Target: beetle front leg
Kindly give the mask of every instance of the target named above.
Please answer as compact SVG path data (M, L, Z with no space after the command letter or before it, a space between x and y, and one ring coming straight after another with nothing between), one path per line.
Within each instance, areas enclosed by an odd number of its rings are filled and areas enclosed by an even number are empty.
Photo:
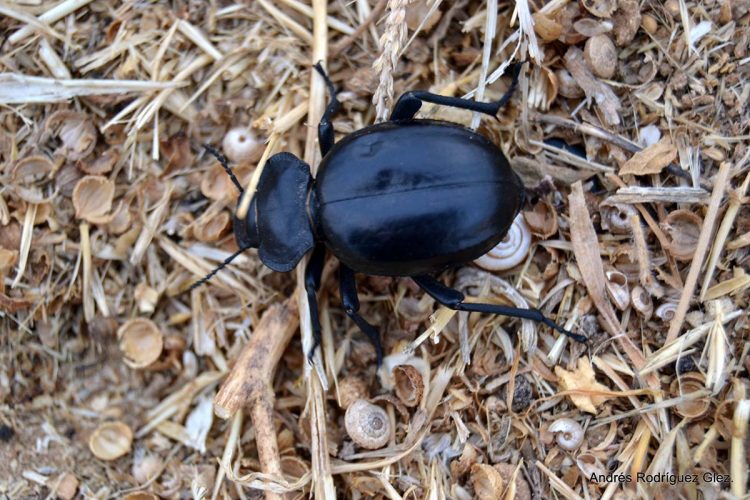
M447 287L434 278L427 276L415 276L411 278L428 294L441 304L454 310L495 314L531 320L542 323L579 342L585 343L589 340L585 336L569 332L545 316L537 309L526 309L493 304L473 303L464 303L465 296L460 291Z
M404 93L398 100L390 117L390 121L411 120L421 108L422 102L429 102L434 104L441 105L483 113L492 116L496 116L500 109L509 101L516 89L521 68L524 63L518 63L511 66L512 78L510 86L503 96L498 101L492 102L479 102L474 100L468 99L445 96L424 91L411 91Z
M323 68L319 61L314 67L319 74L324 78L330 96L330 100L322 116L318 126L319 144L323 158L333 146L335 141L334 130L332 122L332 118L339 108L340 104L336 95L336 90L332 82Z
M325 259L325 246L317 244L305 269L305 288L308 300L308 304L313 336L313 345L308 353L308 360L312 363L315 351L320 344L322 336L321 333L322 330L320 322L316 292L319 288Z
M358 298L356 287L356 283L353 271L341 262L339 270L340 276L340 287L341 299L346 313L369 339L375 348L376 352L378 368L382 364L383 350L379 333L376 328L371 325L358 314L360 304Z

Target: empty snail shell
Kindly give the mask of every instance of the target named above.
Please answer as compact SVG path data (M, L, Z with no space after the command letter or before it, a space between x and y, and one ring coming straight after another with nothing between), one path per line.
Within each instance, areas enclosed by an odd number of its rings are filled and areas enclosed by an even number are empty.
M631 294L631 301L633 306L638 312L640 316L647 320L650 319L653 313L653 302L650 296L644 288L640 286L633 287Z
M631 215L637 215L636 209L630 205L620 204L613 204L615 205L602 207L601 211L602 219L602 227L608 230L614 234L629 234L632 230L629 219Z
M251 163L259 159L263 151L263 142L259 140L251 129L244 127L237 127L228 131L223 140L222 144L223 150L227 158L232 162L236 164L245 163Z
M568 418L560 418L551 424L548 429L550 432L554 433L557 444L562 448L569 451L575 450L583 444L584 433L583 429L579 423L572 419Z
M474 261L475 263L486 270L499 271L510 269L522 262L528 254L531 242L531 235L522 215L520 213L515 219L510 229L502 241L486 254Z
M664 302L658 306L655 312L656 316L666 323L671 322L675 315L676 314L677 304L676 302Z
M606 276L607 280L605 284L608 294L615 305L620 310L625 310L630 303L630 293L627 278L624 273L614 270L606 271Z
M420 402L424 393L425 385L423 378L423 374L417 368L412 365L406 364L396 366L393 370L393 374L395 381L395 385L394 389L397 396L405 406L412 407L417 406Z
M677 397L686 396L692 393L706 389L705 376L698 372L688 372L673 380L670 386L670 391L673 397ZM710 407L710 401L707 396L702 398L687 400L675 406L675 412L684 417L690 419L694 419L699 418L706 414Z
M163 334L154 322L146 318L135 318L126 322L118 329L117 336L120 343L120 348L125 356L124 362L132 368L144 368L157 360L161 354L163 347Z
M345 428L347 433L351 438L355 444L367 449L377 449L383 447L390 440L391 430L390 420L384 409L363 399L360 399L353 402L346 411L345 418Z

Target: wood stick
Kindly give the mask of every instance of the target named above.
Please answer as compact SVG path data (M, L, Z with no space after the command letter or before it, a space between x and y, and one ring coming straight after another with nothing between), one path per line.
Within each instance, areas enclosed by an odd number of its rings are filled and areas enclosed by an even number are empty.
M680 300L665 341L665 345L672 341L678 336L690 304L711 238L718 213L727 185L731 163L723 162L719 168L719 172L715 180L707 213L700 234L699 239L691 265Z
M221 418L227 419L247 404L250 408L250 415L256 435L256 445L262 473L282 476L281 466L274 420L275 395L272 386L275 370L282 355L298 327L299 319L296 299L287 299L284 303L272 305L263 315L250 341L243 349L233 368L214 399L214 413ZM283 496L272 492L266 491L266 500L281 500Z

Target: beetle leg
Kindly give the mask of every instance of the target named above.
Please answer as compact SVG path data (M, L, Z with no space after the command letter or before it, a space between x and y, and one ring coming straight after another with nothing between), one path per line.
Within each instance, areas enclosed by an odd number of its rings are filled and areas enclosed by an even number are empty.
M332 122L332 117L338 109L340 104L336 96L336 90L333 84L319 61L314 67L317 71L324 79L330 96L330 100L322 116L318 126L319 144L321 151L321 155L325 156L334 144L335 139L334 134L334 130Z
M308 354L308 360L312 363L315 351L321 342L321 329L316 292L319 288L325 259L325 247L317 244L305 269L305 289L307 294L310 317L313 335L313 345Z
M383 350L379 333L376 328L371 325L358 314L360 304L358 298L354 273L352 270L342 263L339 268L340 278L340 288L341 298L346 313L369 339L375 347L378 367L382 364Z
M479 102L474 100L468 99L445 96L424 91L411 91L404 93L398 100L390 117L390 121L411 120L421 107L422 102L429 102L435 104L448 106L483 113L492 116L496 116L500 109L509 101L516 89L521 68L524 63L518 63L511 66L512 80L510 86L503 96L498 101L492 102Z
M440 303L449 308L460 311L489 313L531 320L542 323L579 342L585 343L588 339L584 336L567 331L545 316L537 309L526 309L493 304L473 303L464 303L465 295L459 291L445 286L433 277L423 275L411 277L415 282L427 293Z

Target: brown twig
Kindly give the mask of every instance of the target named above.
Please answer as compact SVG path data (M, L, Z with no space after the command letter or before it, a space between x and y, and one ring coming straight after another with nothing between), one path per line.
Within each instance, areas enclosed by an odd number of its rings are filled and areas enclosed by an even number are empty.
M298 330L299 318L296 299L288 299L282 304L274 304L265 312L250 341L244 348L233 368L214 399L214 411L218 417L227 419L247 404L250 408L250 415L256 436L256 445L262 472L272 475L282 475L274 418L275 395L271 385L277 364L293 335ZM282 499L277 493L266 492L266 499Z
M330 57L334 58L356 41L369 26L379 18L379 17L384 11L387 4L387 0L379 0L371 12L358 28L351 34L345 37L330 48Z

